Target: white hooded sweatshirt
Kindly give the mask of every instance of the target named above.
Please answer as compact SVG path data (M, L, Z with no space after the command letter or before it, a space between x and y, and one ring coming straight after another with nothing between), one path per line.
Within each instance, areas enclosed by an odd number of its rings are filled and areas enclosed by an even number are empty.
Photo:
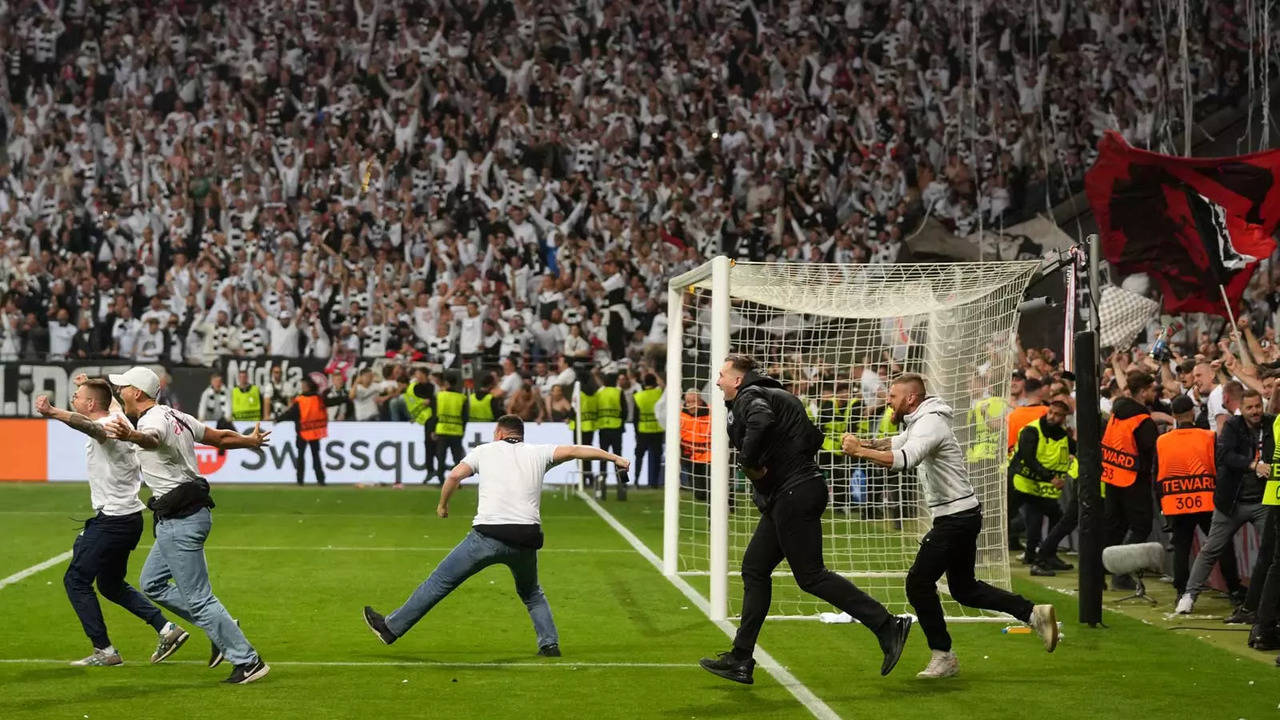
M893 470L916 470L924 490L924 496L932 517L954 514L979 507L979 503L968 477L964 454L957 441L951 426L954 410L938 397L929 396L915 410L903 419L904 431L892 438Z

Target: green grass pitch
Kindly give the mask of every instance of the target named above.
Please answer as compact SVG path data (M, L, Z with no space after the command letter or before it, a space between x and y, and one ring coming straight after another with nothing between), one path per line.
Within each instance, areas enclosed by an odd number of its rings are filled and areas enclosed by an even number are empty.
M90 650L62 589L63 562L0 588L0 718L418 718L806 718L810 711L760 668L751 688L726 682L697 668L697 658L728 647L729 639L581 500L547 492L542 508L548 548L541 554L541 579L561 633L562 659L538 659L532 629L505 567L490 568L471 579L393 646L379 644L359 618L364 603L386 612L397 607L468 529L475 491L460 491L448 520L434 517L438 489L368 489L297 487L215 487L214 528L207 547L214 589L273 669L262 682L238 687L220 684L231 668L205 669L209 643L199 631L169 662L148 664L155 637L149 628L114 605L103 603L111 637L127 663L115 668L72 668L65 664ZM1034 635L1001 635L999 623L953 624L961 675L933 683L913 677L929 658L922 635L915 629L898 670L885 679L878 676L879 654L871 635L859 627L791 621L767 622L760 643L807 688L843 718L1132 718L1145 717L1252 718L1280 716L1280 670L1110 611L1106 630L1078 627L1071 597L1019 579L1017 589L1038 601L1056 603L1066 636L1055 654L1044 653ZM8 577L70 549L89 500L85 485L0 485L0 577ZM606 502L606 508L657 552L661 543L661 498L654 492L633 492L628 503ZM129 568L134 584L151 538L149 526Z

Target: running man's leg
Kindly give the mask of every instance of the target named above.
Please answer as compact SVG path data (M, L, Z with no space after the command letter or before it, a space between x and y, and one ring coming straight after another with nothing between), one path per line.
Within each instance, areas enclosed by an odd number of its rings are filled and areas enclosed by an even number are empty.
M226 609L212 591L204 551L204 544L211 527L211 513L207 507L190 516L163 520L158 524L155 548L159 549L174 580L174 586L183 599L193 622L207 633L213 643L222 650L226 659L234 665L243 665L255 662L260 658Z
M527 608L535 630L539 649L558 644L558 634L547 599L538 581L537 566L537 551L532 549L514 549L503 562L511 569L517 593Z
M401 637L446 596L477 572L499 560L506 546L501 542L471 530L457 546L443 559L426 580L419 585L401 607L385 616L386 627L397 637Z

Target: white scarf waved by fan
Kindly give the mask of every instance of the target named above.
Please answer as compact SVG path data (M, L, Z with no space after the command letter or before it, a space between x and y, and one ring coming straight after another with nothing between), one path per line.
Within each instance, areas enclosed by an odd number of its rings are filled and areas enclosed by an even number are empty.
M1100 325L1099 347L1127 348L1138 334L1159 309L1159 303L1155 301L1116 286L1108 285L1102 289L1099 311Z

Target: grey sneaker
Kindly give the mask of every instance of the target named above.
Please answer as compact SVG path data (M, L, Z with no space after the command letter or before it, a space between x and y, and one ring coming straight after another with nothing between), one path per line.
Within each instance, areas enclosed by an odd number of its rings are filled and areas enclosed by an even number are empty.
M93 654L83 659L71 662L70 665L75 666L114 666L123 664L123 661L118 652L105 653L103 650L95 649Z
M150 659L153 664L163 661L179 649L189 638L189 633L179 626L172 622L168 622L165 627L158 635L158 644Z

